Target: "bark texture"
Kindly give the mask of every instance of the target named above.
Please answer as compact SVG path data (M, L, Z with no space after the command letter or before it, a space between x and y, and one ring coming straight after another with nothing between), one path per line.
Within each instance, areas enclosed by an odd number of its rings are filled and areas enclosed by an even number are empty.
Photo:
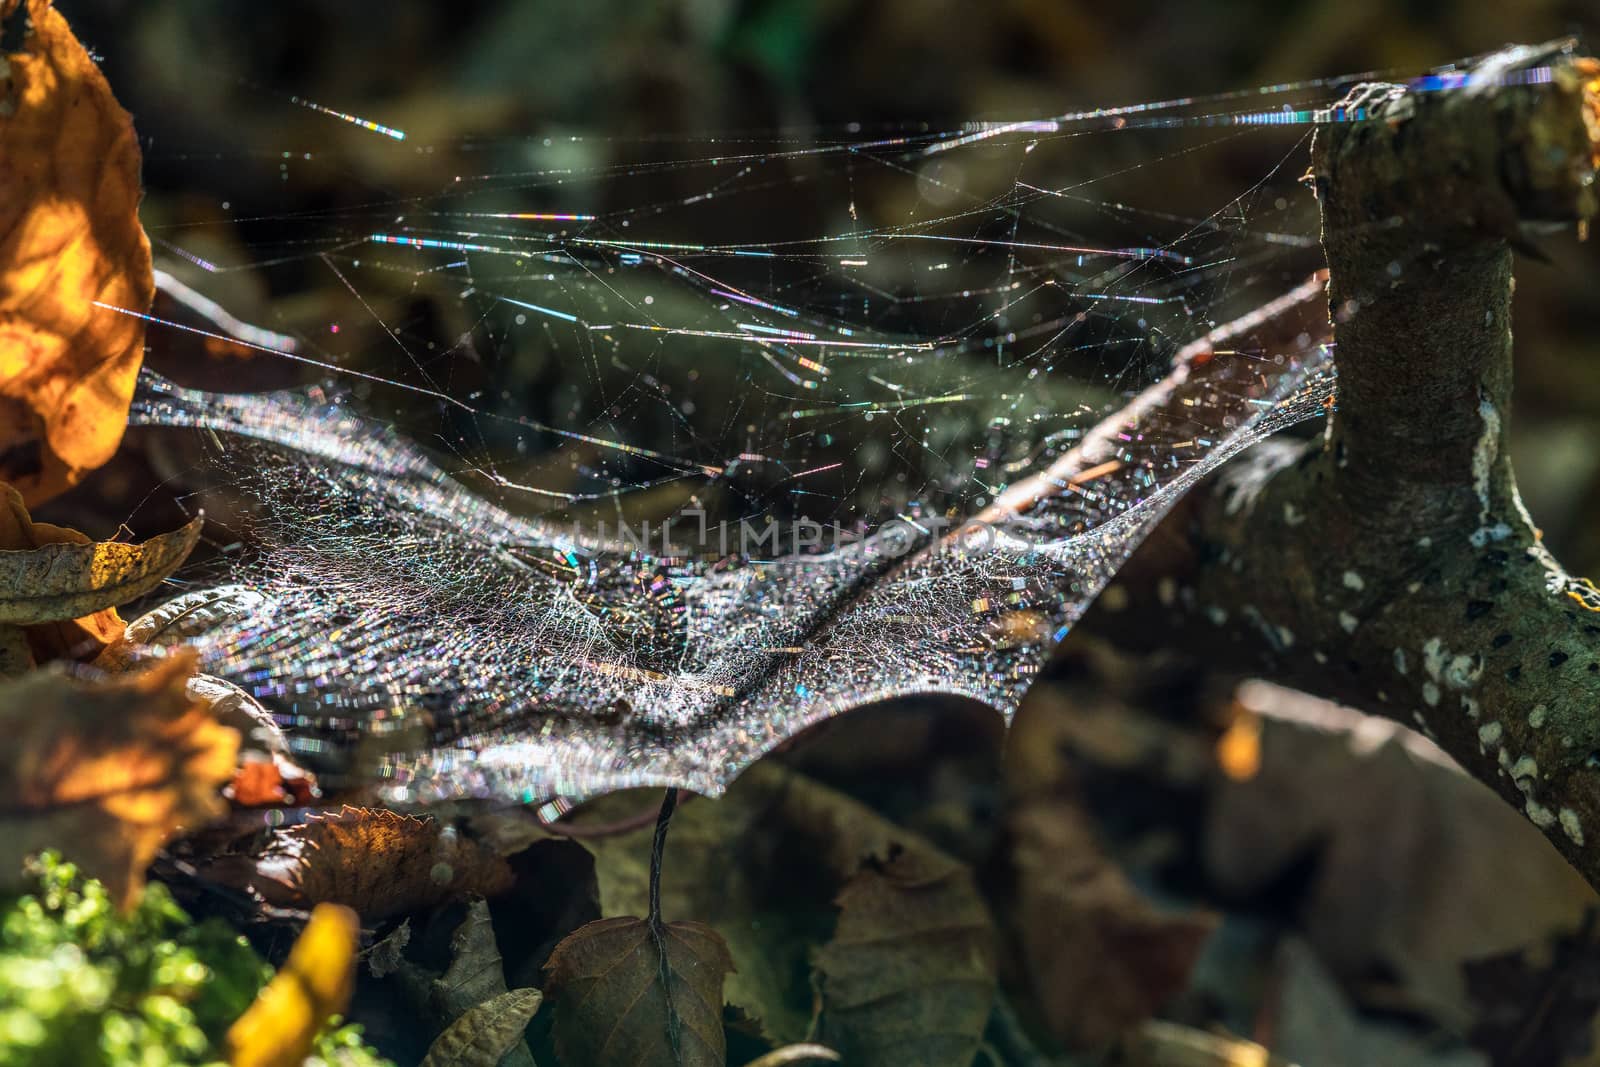
M1505 442L1511 409L1513 254L1548 233L1580 231L1596 210L1595 174L1600 136L1600 66L1561 45L1504 49L1477 64L1459 87L1366 85L1352 91L1315 137L1311 175L1322 210L1339 400L1323 438L1309 443L1269 441L1231 466L1152 545L1162 580L1133 586L1128 608L1100 616L1119 641L1152 644L1149 614L1156 611L1178 624L1179 643L1203 651L1216 665L1259 672L1420 728L1531 819L1590 882L1600 887L1600 595L1551 559L1518 496Z

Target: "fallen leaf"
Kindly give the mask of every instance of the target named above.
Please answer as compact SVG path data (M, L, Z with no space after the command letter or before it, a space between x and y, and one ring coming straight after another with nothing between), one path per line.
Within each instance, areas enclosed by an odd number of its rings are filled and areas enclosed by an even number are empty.
M138 219L140 155L130 116L117 103L104 76L48 0L0 0L0 38L17 50L0 55L0 457L0 478L17 486L32 504L61 492L108 459L120 442L143 352L144 321L98 304L147 313L154 295L150 247Z
M37 663L59 658L89 660L123 637L125 626L114 607L149 591L182 562L198 536L198 520L178 533L141 545L95 545L81 532L32 520L19 492L13 487L0 482L0 626L8 635L0 652L0 675L16 675ZM154 578L146 583L118 584L116 574L133 579L132 570ZM20 627L24 631L20 640L14 631Z
M961 1019L972 1050L981 1038L996 983L993 925L967 869L918 835L896 825L851 797L769 760L756 763L734 782L725 797L682 804L674 816L661 883L663 912L700 917L721 934L738 969L725 980L725 1001L744 1015L748 1027L775 1046L806 1040L818 1009L811 994L812 952L829 941L845 921L835 904L843 887L901 855L931 877L927 886L909 891L913 899L938 899L949 915L972 925L951 934L941 946L986 961L985 984L967 984L967 959L951 973L960 977L949 990L935 984L919 990L903 989L906 1005L918 998L929 1007L906 1007L912 1013L959 1001L963 1006L950 1017ZM578 840L594 857L603 916L644 913L647 905L650 828L626 834ZM585 806L585 814L605 822L640 810L642 796L619 794ZM820 1010L829 1011L826 985Z
M900 852L885 862L867 862L838 895L839 921L832 939L813 954L823 1004L818 1037L852 1063L914 1063L928 1067L964 1067L973 1061L993 1003L996 964L993 925L965 867L929 853Z
M1168 912L1150 903L1100 847L1086 815L1074 804L1059 800L1037 799L1016 804L1008 814L1015 878L1014 899L1007 911L1017 958L1042 1022L1056 1039L1071 1048L1089 1048L1109 1040L1153 1014L1187 985L1189 976L1217 924L1214 916L1194 911Z
M228 788L229 795L236 804L243 807L257 807L278 805L286 802L289 798L284 786L283 776L275 764L266 760L251 760L240 764Z
M273 904L292 908L327 902L350 906L369 922L420 911L454 898L495 895L509 887L513 878L505 861L491 850L459 836L434 818L420 818L384 809L346 807L335 813L311 817L305 824L275 831L255 857L224 857L203 871L209 878L229 884L249 885Z
M1384 1020L1364 1018L1356 1010L1305 940L1291 936L1282 943L1276 956L1276 1004L1270 1015L1273 1030L1269 1042L1274 1053L1301 1067L1347 1067L1370 1064L1385 1067L1487 1067L1487 1060L1460 1040L1433 1027L1414 1025L1398 1019ZM1503 1061L1503 1067L1560 1067L1558 1061L1512 1059Z
M226 812L218 789L233 776L238 733L219 724L206 706L190 698L184 685L193 670L193 654L180 654L156 661L136 673L81 680L54 670L36 671L0 686L0 731L7 743L0 751L0 881L8 881L20 871L23 857L48 847L57 848L92 877L100 879L124 907L136 899L145 870L163 843L180 827L194 828Z
M734 964L723 939L710 926L689 920L663 924L659 944L647 921L630 916L597 920L577 929L557 946L546 963L547 989L555 1011L553 1032L558 1056L565 1067L610 1067L669 1064L679 1067L723 1067L727 1055L722 1019L723 980Z
M108 671L123 670L150 647L162 648L180 645L220 627L237 623L259 607L263 599L261 595L239 586L221 586L184 594L163 603L128 623L122 639L106 649L96 661L96 665Z
M544 995L537 989L525 988L507 992L474 1007L449 1026L432 1044L420 1067L496 1067L503 1055L519 1042L524 1029L541 1005Z
M301 1067L320 1031L347 1006L353 989L359 919L349 908L322 903L316 907L282 967L225 1035L230 1067Z
M112 542L92 543L83 535L42 524L46 536L59 535L57 540L29 549L0 550L0 623L24 625L74 620L122 604L153 591L179 566L196 545L204 521L198 517L179 529L138 544Z
M488 905L481 899L474 899L467 905L464 917L449 931L448 960L441 973L407 956L402 949L413 940L408 921L386 943L404 932L403 940L391 952L393 967L386 960L382 966L392 971L409 998L430 1018L439 1033L447 1029L477 1007L508 993L503 963ZM429 943L436 941L441 924L450 922L460 909L452 908L432 916L418 938L419 955L426 956ZM532 1056L523 1042L514 1039L501 1059L501 1067L533 1067ZM378 961L374 952L374 974Z
M1243 897L1272 888L1287 870L1313 858L1312 876L1297 907L1306 937L1335 974L1349 979L1380 972L1395 974L1408 1005L1455 1029L1467 1029L1473 1017L1459 969L1464 961L1511 951L1579 927L1587 910L1600 905L1595 893L1524 817L1418 737L1303 695L1252 682L1247 703L1262 703L1261 767L1255 778L1241 783L1216 776L1205 831L1205 863L1212 879L1227 893Z
M406 919L390 933L374 945L367 955L368 968L373 977L382 978L398 970L402 965L404 948L409 944L411 936L410 920Z
M1200 782L1213 765L1209 746L1139 712L1143 686L1169 684L1146 665L1129 663L1097 647L1080 643L1062 677L1031 692L1009 735L1005 767L1007 798L1003 816L1011 865L995 909L1003 917L1010 947L1008 979L1019 1009L1060 1044L1077 1049L1102 1045L1146 1020L1187 986L1192 972L1218 921L1203 911L1158 909L1103 848L1095 822L1084 808L1081 778L1084 765L1157 771L1159 780Z

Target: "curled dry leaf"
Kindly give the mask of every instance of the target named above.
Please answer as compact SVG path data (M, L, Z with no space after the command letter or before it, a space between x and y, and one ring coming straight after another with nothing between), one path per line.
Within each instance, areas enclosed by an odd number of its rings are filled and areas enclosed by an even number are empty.
M77 531L31 520L21 496L12 486L0 485L0 626L23 627L32 662L58 658L91 658L123 636L124 624L113 608L153 591L185 560L198 541L203 521L197 518L178 530L138 544L109 542L95 543Z
M430 818L420 818L384 809L346 807L335 813L312 817L307 823L275 832L257 858L225 857L206 869L207 876L227 883L249 885L273 904L293 908L328 902L349 906L369 922L423 910L448 900L469 896L492 896L509 888L513 877L503 858Z
M432 1044L420 1067L496 1067L504 1056L520 1039L523 1031L542 1003L543 994L533 987L506 992L469 1010L447 1028Z
M85 681L51 670L33 672L18 681L0 684L0 732L8 741L0 751L0 885L20 873L23 857L48 847L58 849L91 876L100 879L123 905L131 903L142 885L143 873L162 844L180 827L194 828L227 810L218 790L233 774L239 735L216 721L207 707L189 697L185 684L193 670L193 656L182 654L154 662L138 672Z
M557 1053L564 1067L616 1067L620 1065L674 1065L678 1067L722 1067L727 1057L722 1015L724 978L734 965L725 942L710 926L689 920L663 924L659 943L647 921L629 916L597 920L579 928L557 945L546 965L547 987L555 1012L553 1030Z
M300 1067L311 1050L316 1037L332 1017L346 1010L353 988L359 920L348 908L326 904L316 907L282 967L241 1017L233 1023L225 1036L230 1067Z
M115 100L103 75L48 0L0 0L0 199L0 478L17 486L32 504L61 492L108 459L120 441L143 352L144 324L140 319L100 305L146 313L154 296L150 246L138 219L140 155L130 117Z
M0 551L0 622L24 625L72 619L121 604L153 591L191 552L198 539L203 520L197 518L178 530L138 544L110 542L94 543L69 537L34 549ZM68 536L74 533L51 528Z
M404 946L412 940L409 921L382 943L400 942L386 950L381 961L376 947L372 956L373 972L394 973L401 988L439 1033L445 1030L475 1008L508 993L505 971L488 905L482 898L470 901L458 923L455 919L458 908L438 909L422 924L417 937L420 960L405 955ZM450 923L448 963L441 974L427 962L429 942L436 942L437 925ZM499 1062L502 1067L533 1067L532 1054L514 1037Z

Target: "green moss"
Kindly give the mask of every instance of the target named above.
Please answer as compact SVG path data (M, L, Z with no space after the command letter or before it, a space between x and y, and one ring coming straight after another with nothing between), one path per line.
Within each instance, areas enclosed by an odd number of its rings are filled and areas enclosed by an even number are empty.
M151 884L130 914L120 914L100 882L80 877L75 867L48 853L29 868L35 891L19 897L0 898L0 1063L81 1067L163 1067L167 1065L220 1064L223 1035L273 973L239 934L215 919L195 924L160 884ZM323 1034L308 1064L323 1062L341 1067L377 1067L387 1062L361 1043L357 1026L334 1027Z

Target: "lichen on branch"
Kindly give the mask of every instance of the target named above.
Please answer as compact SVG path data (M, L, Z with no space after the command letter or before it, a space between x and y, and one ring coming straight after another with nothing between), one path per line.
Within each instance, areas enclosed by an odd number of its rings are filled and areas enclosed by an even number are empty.
M1157 538L1154 550L1168 555L1163 596L1148 592L1131 603L1177 622L1177 639L1236 669L1260 671L1417 727L1526 814L1591 882L1600 886L1600 596L1552 559L1517 493L1506 441L1511 416L1513 251L1537 253L1536 240L1583 230L1597 208L1600 66L1563 44L1503 49L1462 72L1455 92L1433 92L1431 84L1357 86L1315 136L1310 178L1321 206L1338 385L1337 405L1323 437L1309 442L1269 441L1233 465L1183 513L1181 538ZM1143 627L1112 620L1107 627L1124 639Z

